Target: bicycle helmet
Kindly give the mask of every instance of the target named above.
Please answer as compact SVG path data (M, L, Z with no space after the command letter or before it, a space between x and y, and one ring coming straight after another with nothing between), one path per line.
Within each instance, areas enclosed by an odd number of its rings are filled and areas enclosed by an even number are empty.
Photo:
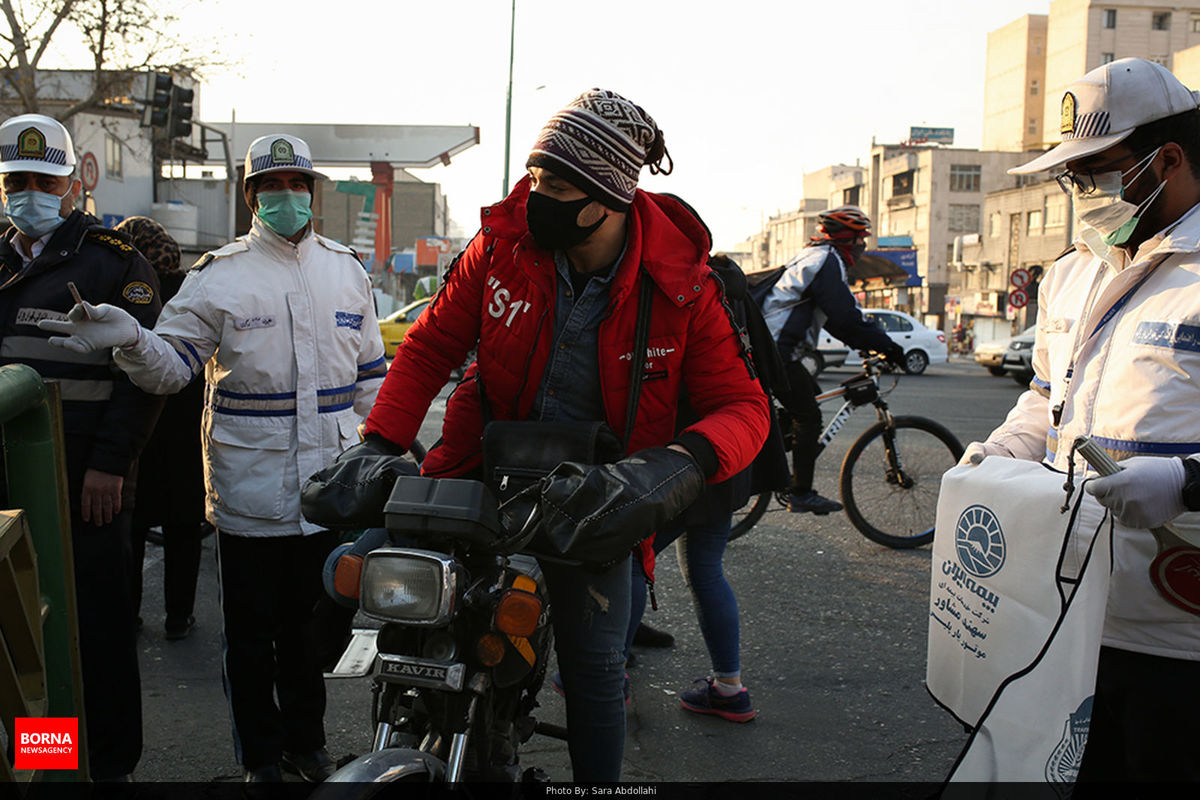
M829 236L866 235L870 233L870 220L858 206L847 205L817 214L821 230Z

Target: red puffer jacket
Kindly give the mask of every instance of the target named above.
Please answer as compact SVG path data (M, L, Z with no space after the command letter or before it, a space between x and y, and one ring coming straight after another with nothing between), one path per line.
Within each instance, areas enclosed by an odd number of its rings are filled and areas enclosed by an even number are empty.
M767 399L751 372L746 351L734 332L720 286L706 263L709 239L702 225L678 201L638 190L630 211L626 252L611 285L609 312L599 328L600 378L607 423L623 437L640 282L639 263L659 290L653 293L650 334L641 397L628 451L666 444L677 436L676 413L684 390L701 418L684 432L689 445L712 483L724 480L747 466L758 452L768 430ZM482 228L451 269L444 287L405 336L366 423L366 430L409 447L429 406L452 372L477 345L477 380L482 380L495 420L528 419L552 345L556 277L552 254L537 248L524 222L529 179L523 179L503 202L482 210ZM483 422L474 383L461 386L448 404L441 445L430 452L423 465L424 473L446 477L462 474L478 466Z

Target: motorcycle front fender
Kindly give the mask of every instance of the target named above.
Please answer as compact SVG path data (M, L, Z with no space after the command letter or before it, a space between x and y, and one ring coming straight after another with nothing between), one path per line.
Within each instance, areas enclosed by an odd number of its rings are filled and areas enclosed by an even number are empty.
M328 800L352 797L347 792L347 787L334 787L329 784L346 783L387 783L405 780L415 780L425 774L430 782L444 780L445 763L433 755L409 748L389 748L361 756L338 770L318 787L311 797L315 800ZM321 791L326 788L330 791Z

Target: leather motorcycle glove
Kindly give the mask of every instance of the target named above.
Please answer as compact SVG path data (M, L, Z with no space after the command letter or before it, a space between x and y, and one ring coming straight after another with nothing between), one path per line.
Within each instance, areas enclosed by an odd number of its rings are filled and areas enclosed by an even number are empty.
M38 327L43 330L67 335L52 337L48 340L50 344L77 353L88 353L118 347L132 347L141 340L141 326L129 313L118 307L104 303L96 306L86 302L74 306L69 312L65 321L49 319L39 320Z
M367 434L362 442L347 449L329 465L308 478L301 490L301 511L309 522L333 529L384 527L384 508L398 476L419 474L419 466L412 460L404 457L406 449L376 434Z
M1187 511L1181 496L1187 474L1181 459L1147 456L1138 456L1121 461L1122 470L1110 476L1094 478L1085 483L1086 491L1091 494L1122 523L1130 527L1147 529L1160 526Z
M556 554L595 567L604 567L624 558L632 547L648 537L691 505L703 491L706 480L692 455L665 447L649 448L611 464L593 465L563 462L542 480L540 494L542 510L542 534Z
M978 465L986 458L990 456L1012 457L1011 451L1000 445L988 442L980 442L976 441L969 444L966 448L962 457L957 465Z

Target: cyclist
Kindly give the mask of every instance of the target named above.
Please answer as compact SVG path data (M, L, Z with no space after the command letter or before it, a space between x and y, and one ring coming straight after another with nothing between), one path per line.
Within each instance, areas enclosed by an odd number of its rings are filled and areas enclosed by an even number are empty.
M783 359L790 388L777 394L796 422L793 450L793 481L789 496L789 511L823 515L842 510L842 504L817 494L812 485L822 419L815 397L821 390L799 358L807 347L815 347L822 327L852 348L877 351L893 364L903 364L903 348L892 341L882 329L864 317L847 283L846 272L863 253L871 222L859 207L847 205L819 214L819 233L800 254L789 261L763 301L763 315Z

